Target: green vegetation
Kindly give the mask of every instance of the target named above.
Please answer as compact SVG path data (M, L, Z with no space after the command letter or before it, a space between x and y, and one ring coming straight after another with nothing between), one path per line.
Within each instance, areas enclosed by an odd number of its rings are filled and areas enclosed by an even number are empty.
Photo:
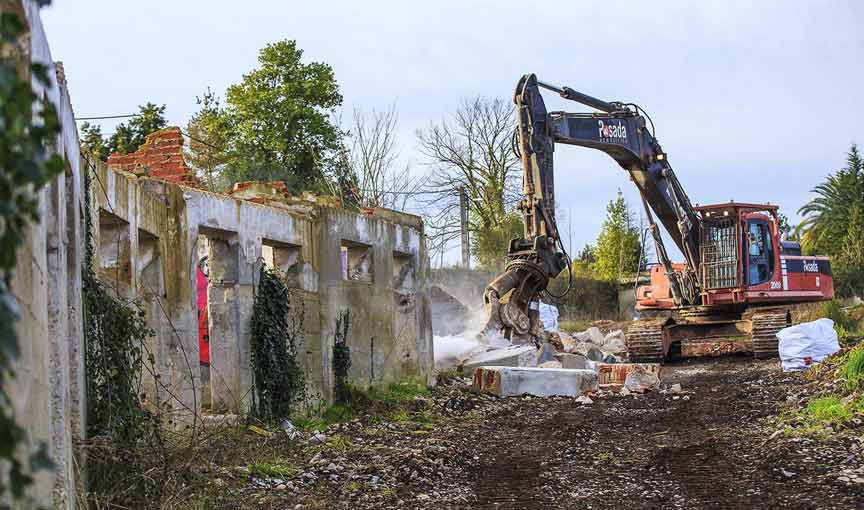
M848 353L845 363L840 372L841 377L844 379L847 389L851 391L864 387L864 347L859 346Z
M320 62L302 63L303 51L290 39L266 45L259 53L257 68L244 75L242 81L227 88L224 105L209 89L199 101L202 109L190 120L187 130L200 140L190 146L191 161L208 175L208 180L219 189L228 189L236 182L249 180L272 181L285 181L293 192L305 190L323 191L328 188L328 174L338 162L344 134L333 120L334 109L343 103L332 67Z
M429 392L425 384L419 381L402 382L392 383L383 387L372 387L367 394L369 400L374 403L378 403L393 407L403 405L414 400L415 398L428 395Z
M812 419L824 422L837 423L842 423L847 421L851 418L852 414L850 407L846 404L842 403L838 397L831 396L814 399L809 402L806 408L806 412Z
M591 321L577 320L564 320L559 322L559 329L568 333L579 332L587 330L591 325Z
M633 215L619 190L618 197L607 204L607 215L597 240L597 245L593 255L597 259L592 265L594 277L604 280L618 282L623 276L629 276L637 271L641 249L639 228L634 224Z
M332 360L335 381L334 386L334 399L337 404L350 405L352 398L352 394L348 379L348 371L351 365L350 349L348 345L348 334L350 327L350 311L346 310L337 317L334 332L333 361Z
M510 147L516 119L512 102L503 100L477 97L460 103L453 115L418 132L419 149L433 170L423 187L426 202L436 213L425 215L426 226L431 232L432 246L458 238L460 219L460 197L456 190L462 189L467 200L468 222L472 253L484 268L500 270L510 239L523 236L521 216L515 209L518 190L519 159Z
M302 400L305 387L303 374L296 359L297 346L302 326L302 317L293 321L289 290L277 272L262 266L259 273L259 283L254 302L251 323L251 362L254 379L254 389L253 412L258 418L266 421L282 419L290 415L297 402Z
M840 298L855 295L864 296L864 163L855 144L852 145L848 153L845 167L827 176L825 180L811 191L817 195L800 209L799 213L805 218L796 229L796 233L800 238L805 254L831 255L835 290Z
M114 132L106 141L99 126L92 125L88 122L83 123L80 129L81 135L81 145L99 159L106 160L112 153L128 154L136 151L145 141L147 135L167 126L167 121L164 116L165 110L165 105L159 106L149 102L140 106L138 114L126 123L122 123L117 126Z
M301 469L292 465L280 463L279 462L273 463L262 462L260 463L253 463L248 466L250 473L257 475L262 475L267 477L285 479L290 479L295 477L302 473Z

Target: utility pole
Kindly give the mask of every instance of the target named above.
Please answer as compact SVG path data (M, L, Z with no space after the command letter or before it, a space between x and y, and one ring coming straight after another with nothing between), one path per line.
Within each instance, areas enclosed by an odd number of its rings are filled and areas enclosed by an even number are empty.
M465 191L464 186L459 186L458 190L459 194L460 218L461 247L462 267L466 269L470 269L469 233L468 232L468 210L467 197Z

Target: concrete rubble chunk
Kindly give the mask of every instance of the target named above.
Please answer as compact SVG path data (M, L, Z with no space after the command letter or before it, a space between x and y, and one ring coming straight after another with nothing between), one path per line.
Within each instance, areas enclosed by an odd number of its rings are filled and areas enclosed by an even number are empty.
M597 327L591 327L585 331L578 333L574 333L573 338L578 342L589 342L599 347L603 345L605 341L605 337L604 336Z
M651 373L659 377L663 366L658 363L598 363L597 368L600 386L609 385L614 385L619 386L624 384L628 375L638 366L639 370Z
M589 405L594 403L594 402L590 397L586 395L582 395L582 396L576 398L574 402L584 405Z
M636 364L627 375L624 382L624 387L633 392L642 393L656 389L660 383L659 375L638 364Z
M543 344L537 353L537 362L538 366L542 364L547 362L556 361L555 356L556 352L554 348L549 342Z
M491 394L501 397L519 396L525 394L541 397L556 396L579 396L597 389L597 375L593 370L553 369L518 367L483 366L476 369L474 375L473 390Z
M584 355L567 353L560 353L556 355L556 359L562 364L562 368L569 369L592 369Z
M573 351L573 353L578 354L585 356L589 360L598 362L602 361L605 355L600 348L596 345L590 342L580 342Z
M550 332L550 341L556 348L559 352L572 353L578 343L569 333L561 331Z
M620 330L615 330L617 331L610 332L605 338L601 349L606 353L610 353L615 354L625 352L627 351L624 332Z
M536 367L537 363L536 349L530 345L516 345L508 347L484 352L473 356L463 363L463 373L469 373L479 367L484 366L532 367Z

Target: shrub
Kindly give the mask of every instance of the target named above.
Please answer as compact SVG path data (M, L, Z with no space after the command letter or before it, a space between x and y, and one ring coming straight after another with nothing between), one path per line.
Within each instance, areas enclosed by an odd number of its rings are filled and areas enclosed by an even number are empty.
M849 406L843 404L838 397L831 396L814 399L809 402L806 409L807 413L813 418L819 421L835 423L842 423L849 420L852 416L852 412Z

